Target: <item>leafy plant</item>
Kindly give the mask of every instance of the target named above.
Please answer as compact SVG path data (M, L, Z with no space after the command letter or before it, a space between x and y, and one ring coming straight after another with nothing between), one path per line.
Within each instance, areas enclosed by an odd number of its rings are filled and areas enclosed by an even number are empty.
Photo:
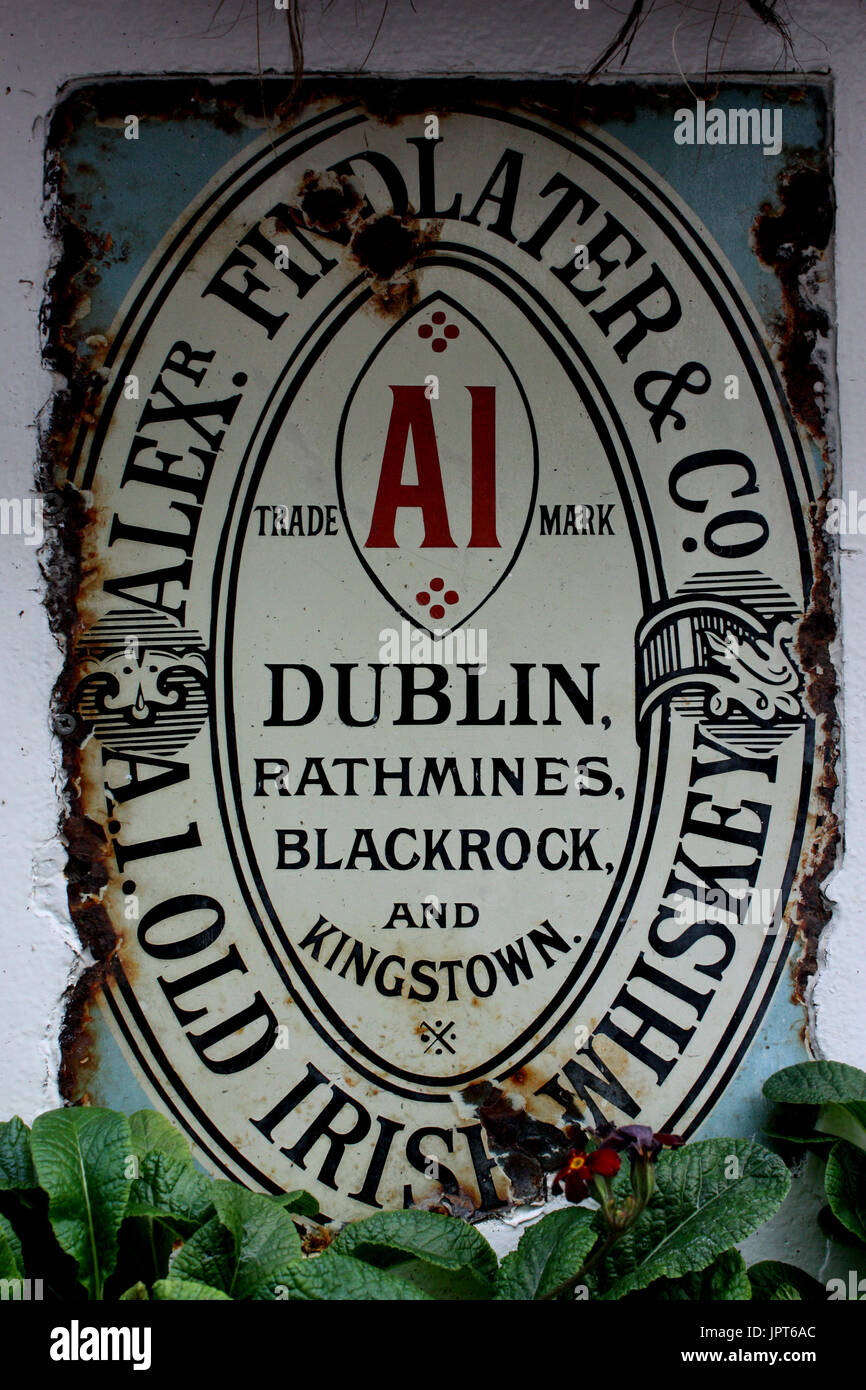
M181 1133L163 1115L147 1110L130 1115L86 1106L52 1111L37 1118L30 1131L17 1117L0 1125L0 1280L42 1279L45 1296L55 1299L190 1300L450 1300L543 1301L587 1298L609 1300L824 1300L828 1291L803 1271L779 1261L763 1261L748 1269L736 1246L778 1210L790 1184L783 1158L752 1140L708 1140L690 1144L640 1125L564 1131L571 1148L552 1188L565 1191L569 1203L528 1226L515 1249L500 1262L480 1229L455 1217L419 1209L377 1213L333 1230L316 1224L317 1203L303 1191L268 1196L198 1172ZM852 1242L866 1246L866 1074L841 1064L819 1062L788 1068L768 1080L764 1093L779 1106L771 1131L779 1148L809 1145L824 1157L828 1219Z
M790 1066L770 1077L764 1085L764 1095L777 1106L768 1132L782 1151L791 1146L807 1146L825 1163L823 1178L827 1204L819 1215L819 1221L829 1235L861 1250L866 1249L866 1073L844 1063L817 1061Z

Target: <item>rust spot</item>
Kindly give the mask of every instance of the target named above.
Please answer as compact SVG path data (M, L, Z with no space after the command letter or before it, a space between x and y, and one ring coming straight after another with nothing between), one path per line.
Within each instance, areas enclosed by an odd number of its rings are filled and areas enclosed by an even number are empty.
M98 823L89 818L71 814L64 823L63 832L68 851L67 870L70 892L74 890L76 898L80 901L90 894L97 893L108 881L108 874L105 864L108 841L104 830Z
M106 911L99 903L93 902L75 907L73 915L78 932L83 944L88 948L97 960L102 963L108 962L117 950L118 938Z
M97 1049L91 1031L91 1006L113 969L120 941L103 899L110 878L111 846L104 829L92 815L92 797L85 795L82 744L87 732L74 710L72 697L80 676L75 646L83 629L80 601L84 585L92 579L86 539L98 515L71 481L76 442L84 428L95 420L104 381L100 367L110 340L87 325L90 293L107 261L123 257L109 235L101 235L87 225L89 206L68 194L62 146L75 129L75 102L63 104L53 120L46 159L47 227L59 251L42 308L45 364L63 378L63 385L53 396L50 414L40 427L38 484L46 514L46 544L40 554L49 624L63 655L63 667L52 696L51 721L61 741L65 805L59 829L67 850L66 876L69 911L82 947L93 961L67 992L60 1041L59 1089L67 1103L89 1104L89 1083L97 1068Z
M764 203L753 227L753 244L761 261L776 272L782 289L784 318L775 325L781 368L790 405L814 439L823 442L825 417L823 371L817 355L819 340L827 336L831 325L826 310L815 301L814 289L833 226L834 212L830 172L825 161L816 164L814 154L796 152L777 179L778 205Z
M481 1219L484 1213L479 1210L477 1202L464 1188L456 1187L454 1191L443 1191L438 1195L419 1200L414 1203L415 1208L440 1214L458 1217L464 1220Z
M306 172L299 188L299 202L304 221L308 227L330 235L344 244L349 240L348 226L359 213L362 203L361 196L350 179L326 176L311 170Z
M819 804L811 826L811 837L801 858L801 874L792 914L802 945L801 953L793 968L795 1001L805 1002L810 981L816 971L819 938L833 911L821 885L834 868L840 842L839 821L832 808L838 784L837 767L840 731L836 701L838 686L829 648L836 634L834 603L834 558L824 528L832 469L825 444L826 493L813 505L811 518L815 559L811 606L799 625L795 648L806 682L806 694L817 721L816 757L820 762L815 791Z
M515 1106L509 1093L484 1080L462 1090L462 1096L475 1110L484 1130L490 1153L509 1181L512 1200L519 1202L538 1200L546 1195L546 1175L562 1167L570 1145L566 1131L534 1118L526 1109Z
M367 272L371 281L373 308L385 317L398 319L418 301L418 290L415 271L417 257L441 234L441 223L421 227L410 206L400 216L392 209L377 214L348 174L333 171L319 172L308 170L298 186L299 225L347 248L348 254L361 270Z
M387 281L408 267L414 258L417 250L416 233L396 216L385 214L366 223L356 234L351 245L352 252L360 265L369 270L377 279Z
M92 1003L112 969L112 959L97 962L83 974L67 993L66 1008L59 1038L61 1061L58 1076L59 1092L67 1103L90 1104L88 1086L98 1070L98 1050L91 1031L92 1018L91 1011Z
M109 914L99 899L109 881L110 843L103 827L84 812L80 742L85 732L71 709L70 696L78 681L73 647L81 625L77 609L77 595L81 580L81 536L89 520L79 493L69 486L54 496L60 500L53 509L53 531L43 568L48 578L46 599L51 627L64 649L65 661L52 701L55 726L61 736L67 812L61 821L60 834L67 848L67 890L70 914L83 947L94 960L68 992L60 1039L59 1090L68 1102L87 1103L87 1080L96 1070L96 1052L90 1032L90 1006L112 969L119 942ZM56 434L48 447L48 459L57 460Z
M825 531L827 500L833 485L835 449L827 434L832 425L832 381L825 343L831 331L831 316L821 297L827 280L826 256L834 221L832 178L828 158L823 153L794 149L777 179L777 201L763 204L752 230L754 250L762 262L776 273L782 293L782 312L771 326L788 403L821 454L824 470L822 495L810 508L813 578L809 607L798 627L794 648L805 682L806 699L816 720L816 760L815 803L808 822L797 882L786 914L796 927L801 949L792 966L794 1002L804 1003L816 968L819 937L831 914L831 905L821 886L834 868L840 842L839 819L832 809L838 784L836 768L839 752L838 686L830 648L836 634L836 553Z
M302 1238L301 1244L303 1252L308 1255L320 1253L328 1248L336 1234L336 1230L323 1226L316 1226L307 1230Z

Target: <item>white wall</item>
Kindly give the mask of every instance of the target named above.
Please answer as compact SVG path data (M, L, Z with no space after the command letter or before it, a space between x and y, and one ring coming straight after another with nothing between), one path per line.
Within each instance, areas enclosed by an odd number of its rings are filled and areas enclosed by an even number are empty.
M29 5L0 0L0 269L3 303L0 343L0 497L23 496L31 490L36 449L35 421L52 385L39 363L38 313L50 250L41 225L42 159L46 115L67 79L117 73L255 72L256 64L255 0L133 0L35 0ZM55 1081L62 993L79 968L77 940L68 920L62 876L63 851L56 841L55 763L46 708L60 661L44 615L36 553L19 538L0 537L0 703L7 737L0 772L0 1057L0 1117L18 1111L26 1120L58 1101ZM576 11L571 0L413 0L391 0L384 13L378 0L306 0L306 63L309 71L358 71L383 21L366 70L380 73L525 72L556 74L580 72L603 47L627 7L591 0L587 11ZM861 141L866 123L866 17L860 0L791 0L797 59L804 71L832 70L836 84L838 362L844 486L866 494L866 392L857 375L864 370L866 185ZM866 878L866 653L866 553L856 536L843 549L847 860L831 884L838 907L821 951L815 1043L820 1054L866 1067L866 1012L861 1003L866 937L858 890ZM657 0L658 8L638 34L623 72L631 74L703 73L712 4L692 7ZM710 65L732 72L796 69L775 36L745 13L721 54L730 21L720 20ZM260 0L262 65L285 70L290 62L285 16Z

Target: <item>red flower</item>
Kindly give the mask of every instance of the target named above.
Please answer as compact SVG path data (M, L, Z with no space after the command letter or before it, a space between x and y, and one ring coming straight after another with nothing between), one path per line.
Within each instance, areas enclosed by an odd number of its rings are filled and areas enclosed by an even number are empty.
M620 1170L620 1160L618 1154L611 1148L602 1146L587 1153L584 1148L571 1148L564 1166L555 1176L552 1191L557 1194L563 1187L568 1201L578 1203L586 1197L594 1177L611 1178Z

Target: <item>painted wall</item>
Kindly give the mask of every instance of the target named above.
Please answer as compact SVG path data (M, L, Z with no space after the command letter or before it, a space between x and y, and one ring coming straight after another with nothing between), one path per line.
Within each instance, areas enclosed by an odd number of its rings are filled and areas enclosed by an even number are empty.
M0 497L26 496L32 488L38 418L53 385L39 363L39 306L52 247L42 225L42 158L46 116L60 87L70 79L122 73L255 72L257 33L254 0L190 0L182 7L156 0L121 6L106 0L47 0L26 8L1 0L0 104L0 253L4 306L0 353ZM0 1077L0 1115L18 1112L27 1120L56 1101L57 1040L64 991L85 963L66 910L62 868L65 852L56 839L56 750L47 716L49 695L61 663L43 611L36 547L12 536L0 537L1 633L0 700L8 735L0 768L0 827L4 871L0 879L0 1023L4 1063ZM570 0L413 0L392 0L389 5L336 0L326 8L311 0L306 7L305 45L307 70L399 74L416 72L575 73L585 68L611 37L620 16L600 0L579 11ZM796 63L777 37L747 15L729 35L730 20L720 20L708 56L715 71L829 71L834 78L836 115L838 367L843 489L866 493L866 394L857 378L864 358L866 185L861 143L866 104L861 76L866 58L866 16L859 0L792 0ZM843 787L847 847L843 866L829 883L837 911L823 941L813 996L813 1043L816 1053L866 1067L866 1011L861 1004L866 935L857 889L866 876L866 746L861 747L866 701L866 558L861 537L844 538L842 569L846 783ZM623 70L628 75L702 74L706 63L710 17L671 3L660 8L639 31ZM291 61L284 15L261 0L260 52L264 68L285 69Z

